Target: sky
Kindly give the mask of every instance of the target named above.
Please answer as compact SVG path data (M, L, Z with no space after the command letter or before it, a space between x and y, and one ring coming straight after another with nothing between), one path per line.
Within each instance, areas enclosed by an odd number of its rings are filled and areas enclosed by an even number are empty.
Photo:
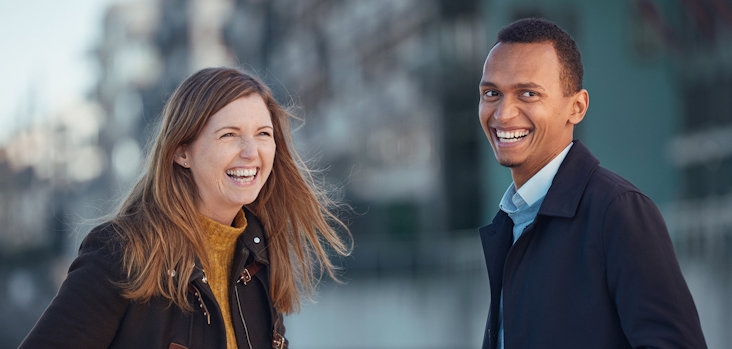
M0 144L6 141L9 135L16 130L44 121L58 111L70 108L83 99L95 80L97 66L91 52L101 36L102 22L105 7L120 0L0 0L0 81Z

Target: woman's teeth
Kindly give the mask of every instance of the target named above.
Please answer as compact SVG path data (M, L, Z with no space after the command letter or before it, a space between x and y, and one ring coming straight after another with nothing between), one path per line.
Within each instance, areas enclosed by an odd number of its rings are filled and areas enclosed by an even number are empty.
M226 173L229 176L234 180L241 183L251 182L254 178L257 173L257 169L238 169L234 170L227 170Z

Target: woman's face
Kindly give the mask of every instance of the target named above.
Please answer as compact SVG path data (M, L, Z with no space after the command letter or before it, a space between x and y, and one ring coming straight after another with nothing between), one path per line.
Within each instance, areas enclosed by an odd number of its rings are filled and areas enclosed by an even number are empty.
M176 154L176 163L190 169L198 190L197 207L202 214L223 224L229 225L241 207L254 201L271 173L276 149L270 113L261 96L255 93L233 101L211 116L201 132L193 142L180 146Z

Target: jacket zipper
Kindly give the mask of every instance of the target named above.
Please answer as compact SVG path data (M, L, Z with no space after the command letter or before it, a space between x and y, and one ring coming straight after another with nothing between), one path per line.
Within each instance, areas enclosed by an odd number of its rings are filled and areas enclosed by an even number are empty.
M240 296L239 298L238 288L235 283L234 288L235 294L237 302L238 310L240 317L240 319L243 325L245 332L247 342L249 349L253 349L253 347L250 340L248 329L244 316L240 302ZM243 276L238 279L236 283L241 283L244 277Z

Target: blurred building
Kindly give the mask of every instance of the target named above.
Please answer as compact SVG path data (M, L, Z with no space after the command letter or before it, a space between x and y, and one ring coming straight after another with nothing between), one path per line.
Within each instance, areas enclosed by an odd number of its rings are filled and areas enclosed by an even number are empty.
M673 57L672 69L679 103L679 120L676 126L677 131L667 145L667 156L679 176L675 200L668 206L667 215L679 255L687 261L686 269L692 291L696 291L697 304L710 348L722 348L732 343L729 326L732 322L732 297L732 246L732 101L729 97L732 92L732 4L728 1L687 1L680 7L660 6L654 11L648 2L640 2L664 43L665 52Z
M0 289L0 313L15 315L3 317L0 321L0 345L19 342L56 292L75 249L70 242L78 237L74 219L79 213L80 202L95 197L93 189L105 165L106 155L97 142L101 123L99 107L94 103L80 103L67 110L55 111L49 121L34 122L31 128L18 131L7 140L0 151L0 255L0 272L6 276L6 281ZM18 118L42 119L38 111L30 108Z
M95 223L89 219L110 213L140 174L148 143L165 102L179 82L195 71L206 66L238 66L262 78L301 121L292 124L296 148L321 173L323 182L354 209L342 212L356 238L354 255L343 260L345 285L324 284L315 305L305 305L301 314L287 317L288 336L297 348L475 348L481 343L488 307L488 282L476 227L488 223L511 177L507 170L497 165L477 120L478 86L483 62L500 27L526 15L548 17L572 33L582 50L591 109L576 133L610 169L630 179L662 208L699 310L711 349L732 341L724 327L732 322L730 240L732 200L732 106L725 94L732 91L732 12L725 1L665 2L658 0L537 2L525 0L403 0L399 1L273 0L155 0L130 1L108 8L100 40L94 51L99 63L99 82L88 98L93 102L59 113L54 122L18 132L0 151L0 216L4 226L0 233L0 269L10 280L0 294L0 313L22 313L21 319L6 317L0 321L0 344L17 345L52 297L83 235Z
M263 77L286 104L292 97L299 108L293 112L306 120L294 133L296 145L309 158L315 159L315 167L325 168L326 182L342 189L343 198L353 206L357 214L349 218L362 249L369 241L409 241L399 252L378 255L384 246L374 247L370 258L354 258L352 267L372 270L379 265L379 258L407 258L403 261L385 260L383 268L390 269L414 259L414 241L442 236L444 232L473 227L479 222L480 198L470 194L478 184L478 145L481 136L474 113L474 81L479 73L484 29L478 18L478 2L404 1L351 2L333 1L238 1L224 27L224 41L244 67Z
M478 1L237 1L224 28L224 41L244 67L263 77L284 103L294 98L295 114L305 118L304 125L294 132L296 147L324 171L326 183L339 189L343 199L353 207L355 213L347 216L355 239L355 252L345 261L347 285L324 286L316 307L306 305L302 314L288 318L290 337L302 348L418 348L475 347L482 336L487 308L487 283L475 283L484 264L481 250L470 248L480 242L473 228L480 224L482 198L475 194L480 186L480 146L483 136L476 117L477 86L484 54L486 29Z

